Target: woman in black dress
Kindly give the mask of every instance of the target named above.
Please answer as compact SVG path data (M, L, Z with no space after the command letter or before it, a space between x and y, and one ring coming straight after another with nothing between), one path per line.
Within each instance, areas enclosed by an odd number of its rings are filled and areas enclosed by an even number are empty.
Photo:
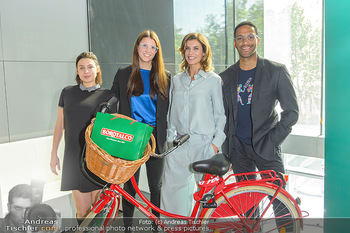
M84 175L80 169L80 160L85 142L84 135L86 128L89 124L100 104L107 101L114 95L110 90L100 87L102 81L100 67L96 56L91 52L84 52L76 58L76 79L77 85L65 87L62 91L59 99L57 120L54 131L50 166L53 173L58 175L57 170L60 170L60 162L57 153L58 147L64 132L65 138L65 145L61 186L61 191L65 191L72 190L73 197L76 205L78 222L84 219L89 212L91 207L96 201L100 187L90 182ZM116 106L112 106L112 111L116 113Z

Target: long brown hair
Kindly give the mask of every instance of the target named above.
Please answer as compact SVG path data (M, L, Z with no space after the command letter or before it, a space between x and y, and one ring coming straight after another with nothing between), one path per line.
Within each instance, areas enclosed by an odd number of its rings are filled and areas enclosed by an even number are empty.
M76 59L76 69L78 65L78 63L80 60L85 58L90 59L95 62L96 67L100 65L99 64L97 57L94 53L90 52L82 52ZM101 68L100 70L97 74L95 79L95 83L101 85L102 83L102 77ZM75 79L78 85L82 82L80 79L79 75L77 74Z
M158 48L157 52L152 60L152 66L150 74L150 94L151 98L155 98L155 97L158 92L163 99L167 99L169 90L168 87L168 79L165 68L164 69L164 64L161 46L159 39L155 32L151 30L146 30L140 34L135 43L133 52L132 67L132 71L128 81L127 90L127 96L139 96L143 94L144 90L143 82L141 77L139 61L138 48L140 42L143 38L148 37L154 40Z
M212 64L212 57L211 48L209 44L208 40L203 34L199 33L188 33L183 39L180 48L178 49L183 58L182 61L180 65L180 70L184 72L189 66L188 62L186 61L185 56L186 42L189 40L195 40L199 41L202 46L203 51L205 55L204 55L200 61L201 67L201 69L205 71L206 72L215 70Z

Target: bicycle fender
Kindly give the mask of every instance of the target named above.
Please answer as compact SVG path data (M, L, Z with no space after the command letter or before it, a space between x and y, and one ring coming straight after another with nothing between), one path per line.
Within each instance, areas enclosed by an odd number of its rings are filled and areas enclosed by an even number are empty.
M223 190L216 195L215 196L215 201L219 199L219 198L223 196L223 193L227 193L231 191L232 190L237 189L241 187L252 186L261 186L270 188L275 190L279 187L278 186L272 183L257 183L250 185L249 185L242 183L243 184L235 183L231 183L233 184L228 184ZM282 188L281 187L280 193L281 193L287 197L293 204L295 207L300 217L300 225L303 230L303 224L302 213L296 201L287 191ZM209 209L203 208L199 216L201 218L205 217L204 216L208 210Z

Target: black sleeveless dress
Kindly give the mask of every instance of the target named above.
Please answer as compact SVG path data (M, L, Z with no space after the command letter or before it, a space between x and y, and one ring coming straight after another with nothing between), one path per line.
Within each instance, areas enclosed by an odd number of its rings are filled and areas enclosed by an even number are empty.
M61 191L76 190L83 192L88 192L99 189L101 188L86 178L80 168L80 159L85 143L85 131L94 116L94 114L100 103L108 101L114 94L109 90L104 88L100 88L90 92L86 90L81 90L78 84L74 86L68 86L63 89L59 101L59 107L62 107L64 111L64 132L65 146L62 172ZM113 105L110 112L116 112L116 106Z

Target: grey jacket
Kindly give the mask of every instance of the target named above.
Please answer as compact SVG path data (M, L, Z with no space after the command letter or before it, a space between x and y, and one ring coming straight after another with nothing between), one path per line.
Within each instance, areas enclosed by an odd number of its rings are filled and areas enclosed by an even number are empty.
M258 155L264 158L269 159L275 154L275 150L279 148L281 144L290 133L293 125L297 123L299 111L295 91L289 74L285 65L259 57L258 58L253 88L253 93L251 105L252 133L252 144L253 148ZM225 112L227 119L225 129L225 133L227 137L222 147L223 154L231 155L234 144L234 139L236 130L237 108L237 87L239 66L238 62L219 74L223 80L223 95ZM278 114L275 109L278 101L282 109L280 121Z

